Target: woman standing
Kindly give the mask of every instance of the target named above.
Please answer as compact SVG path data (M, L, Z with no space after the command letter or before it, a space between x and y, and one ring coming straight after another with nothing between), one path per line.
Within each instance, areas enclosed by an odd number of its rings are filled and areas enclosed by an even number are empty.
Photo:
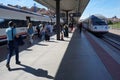
M32 23L28 23L27 31L29 38L30 43L33 44L33 40L34 32L33 28Z
M41 40L44 41L45 39L45 29L46 29L44 24L41 24L41 32L40 30L41 34Z

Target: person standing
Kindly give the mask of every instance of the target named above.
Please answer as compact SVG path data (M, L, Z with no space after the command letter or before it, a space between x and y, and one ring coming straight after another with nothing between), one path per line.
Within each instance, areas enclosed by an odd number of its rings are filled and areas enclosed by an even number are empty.
M81 22L78 27L79 27L80 35L82 31L82 22Z
M7 40L8 44L7 42L8 46L8 48L9 52L7 56L7 60L6 67L9 69L7 70L11 70L10 65L10 60L13 53L15 50L16 59L15 57L16 61L16 64L20 64L19 57L19 47L17 41L14 41L15 37L18 38L19 38L19 35L17 35L16 30L15 26L14 28L14 24L11 20L10 22L9 20L8 27L6 30Z
M45 40L48 41L50 40L50 36L51 32L50 34L50 28L49 23L46 24L45 35Z
M43 26L41 23L41 31L40 29L41 35L41 40L44 41L45 39L45 32L46 28L44 23Z
M68 29L68 25L66 23L64 26L64 36L67 37L69 36Z
M63 25L60 25L61 31L61 36L60 36L62 41L64 41L64 30Z
M33 28L32 23L29 23L27 29L27 31L29 38L30 43L33 44L33 40L34 32Z
M38 25L36 26L37 34L38 38L40 38L40 26Z

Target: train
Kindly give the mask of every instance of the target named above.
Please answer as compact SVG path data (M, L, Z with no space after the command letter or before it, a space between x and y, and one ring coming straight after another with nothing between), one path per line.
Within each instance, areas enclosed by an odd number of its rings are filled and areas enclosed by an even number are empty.
M54 17L50 17L46 15L42 15L37 13L25 10L19 9L20 8L15 8L10 6L0 5L0 43L5 42L3 41L7 41L7 39L5 31L8 26L8 22L11 21L13 21L16 25L16 27L17 33L24 36L28 34L26 34L27 32L27 21L33 22L32 23L34 27L35 32L36 30L35 26L39 25L41 23L51 22L54 23L56 22L56 18ZM63 21L61 18L60 20L61 24Z
M102 15L98 14L94 14L96 15L92 15L85 19L79 22L83 23L82 24L83 28L97 35L102 35L109 32L109 27L107 22L107 18Z

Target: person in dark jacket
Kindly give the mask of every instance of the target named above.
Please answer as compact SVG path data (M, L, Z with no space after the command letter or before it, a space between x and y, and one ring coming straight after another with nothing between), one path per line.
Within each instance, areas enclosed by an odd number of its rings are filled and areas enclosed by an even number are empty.
M67 37L68 37L68 32L69 34L68 29L68 25L66 23L64 26L64 36Z
M82 32L82 22L78 25L80 33Z
M38 38L40 38L40 26L38 26L40 25L36 26L37 34Z

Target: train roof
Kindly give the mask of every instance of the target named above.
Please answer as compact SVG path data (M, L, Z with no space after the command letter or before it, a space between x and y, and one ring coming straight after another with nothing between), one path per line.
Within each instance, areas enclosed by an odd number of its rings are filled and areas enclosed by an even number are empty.
M26 20L26 17L30 17L32 21L43 21L50 22L51 21L50 17L46 15L42 15L37 13L25 10L23 10L21 9L8 6L0 5L0 18L9 19L15 19L22 20ZM52 22L56 22L56 18L52 18ZM63 21L61 18L60 21L61 22L63 23Z
M41 15L37 13L25 10L23 10L21 9L8 6L0 5L0 18L11 19L17 19L22 20L26 20L26 17L30 17L32 19L30 20L39 21L51 21L49 20L51 19L46 16Z
M100 14L94 14L96 15L92 15L88 18L93 18L91 19L95 18L104 19L106 19L106 17Z
M100 14L95 14L93 15L92 15L85 19L83 19L81 20L80 18L79 22L83 22L88 20L91 19L102 19L106 20L108 19L104 16Z
M24 13L37 15L39 16L41 15L30 11L24 10L17 8L9 6L0 5L0 8L8 10L20 12Z

